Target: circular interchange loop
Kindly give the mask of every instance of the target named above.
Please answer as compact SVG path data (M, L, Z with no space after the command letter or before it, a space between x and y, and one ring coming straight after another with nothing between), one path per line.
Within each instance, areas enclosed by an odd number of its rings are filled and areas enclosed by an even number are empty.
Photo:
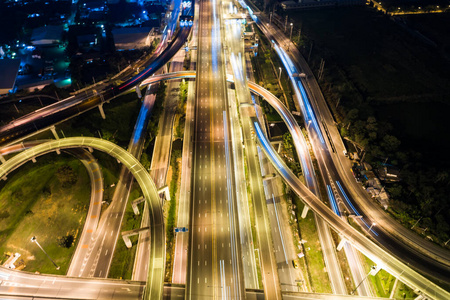
M164 221L161 202L158 196L156 187L152 179L147 171L134 156L122 148L108 141L97 138L89 137L72 137L63 139L55 140L43 143L20 153L8 160L0 166L0 178L4 177L13 169L37 156L61 149L80 147L92 148L106 153L115 158L128 168L138 183L147 202L149 210L151 242L150 247L151 255L149 261L147 283L144 297L147 299L162 299L164 279L165 255L165 238Z

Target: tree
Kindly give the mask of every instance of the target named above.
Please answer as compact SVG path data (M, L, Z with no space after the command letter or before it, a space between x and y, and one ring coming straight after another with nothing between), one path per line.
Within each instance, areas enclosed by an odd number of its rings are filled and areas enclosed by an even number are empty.
M102 138L105 140L109 141L113 143L117 143L116 138L115 140L115 135L113 134L107 130L103 129L102 132Z
M285 132L287 133L283 134L283 147L287 150L293 149L292 148L292 144L293 140L291 134L289 132Z
M359 110L357 109L352 109L349 111L348 112L346 116L347 120L351 122L357 119L358 118Z
M367 118L367 120L366 129L370 132L374 132L376 133L378 125L377 126L377 121L375 117L371 116Z
M446 181L448 182L449 175L446 171L443 171L439 172L436 176L436 178L434 182L436 183L441 182L446 182Z
M74 236L71 234L68 235L60 237L58 237L58 245L61 247L66 248L70 248L72 245L74 241Z
M1 211L0 214L0 220L8 218L10 215L8 211L4 210L5 211Z
M383 138L382 142L381 144L384 149L386 149L386 151L391 153L396 151L400 145L401 143L395 136L389 135L385 135Z
M56 171L57 179L61 182L62 186L62 187L66 188L70 187L77 182L77 175L72 168L68 165L63 165Z

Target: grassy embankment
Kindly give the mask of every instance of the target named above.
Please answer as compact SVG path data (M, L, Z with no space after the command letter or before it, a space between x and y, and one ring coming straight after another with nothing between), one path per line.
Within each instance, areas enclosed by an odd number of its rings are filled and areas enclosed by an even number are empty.
M384 270L382 268L375 276L369 275L368 278L371 282L375 290L376 296L385 298L389 298L392 294L394 299L414 299L418 296L408 287L400 282L396 282L396 278ZM371 266L375 265L371 260L364 256L365 262L365 266L366 272L370 272Z
M90 189L85 188L90 185L89 176L83 165L75 158L64 153L60 155L50 154L37 158L37 163L29 162L9 175L7 181L0 182L0 209L2 213L0 220L0 251L3 263L6 259L5 253L13 253L17 252L21 254L16 266L30 272L38 271L42 273L59 274L64 275L67 270L78 239L82 231L90 200ZM57 173L62 166L68 166L72 169L74 182L62 185ZM58 271L37 245L30 241L32 236L36 236L39 243L49 255L61 267ZM74 236L74 241L68 248L59 245L58 239L65 236Z
M131 279L133 270L136 251L137 247L137 243L139 235L129 237L132 244L132 248L127 248L121 237L118 238L110 268L108 278L125 279ZM140 228L144 204L143 202L137 206L141 214L135 215L131 206L131 201L141 196L140 190L136 182L134 182L126 208L120 231L122 232L138 228Z

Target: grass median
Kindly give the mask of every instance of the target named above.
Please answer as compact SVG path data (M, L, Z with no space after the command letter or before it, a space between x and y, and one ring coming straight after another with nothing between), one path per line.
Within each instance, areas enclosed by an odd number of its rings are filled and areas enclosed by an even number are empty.
M134 265L134 263L139 235L129 237L132 244L132 248L127 248L121 237L119 236L112 260L108 277L118 279L131 279ZM138 204L140 215L135 215L131 206L132 201L140 196L138 184L134 182L126 208L124 217L122 221L121 232L127 231L140 228L144 204L145 203Z

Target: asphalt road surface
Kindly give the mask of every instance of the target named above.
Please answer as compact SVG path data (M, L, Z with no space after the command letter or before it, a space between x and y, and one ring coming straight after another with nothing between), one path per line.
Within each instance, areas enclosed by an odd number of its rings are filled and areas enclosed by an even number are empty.
M191 199L191 215L189 260L186 299L223 299L227 298L238 299L242 298L244 291L239 268L239 250L236 246L237 230L233 187L228 183L232 181L232 164L229 148L230 141L229 136L226 95L226 85L222 49L220 11L219 1L200 1L199 28L199 47L197 60L198 66L197 72L194 141L194 156Z

